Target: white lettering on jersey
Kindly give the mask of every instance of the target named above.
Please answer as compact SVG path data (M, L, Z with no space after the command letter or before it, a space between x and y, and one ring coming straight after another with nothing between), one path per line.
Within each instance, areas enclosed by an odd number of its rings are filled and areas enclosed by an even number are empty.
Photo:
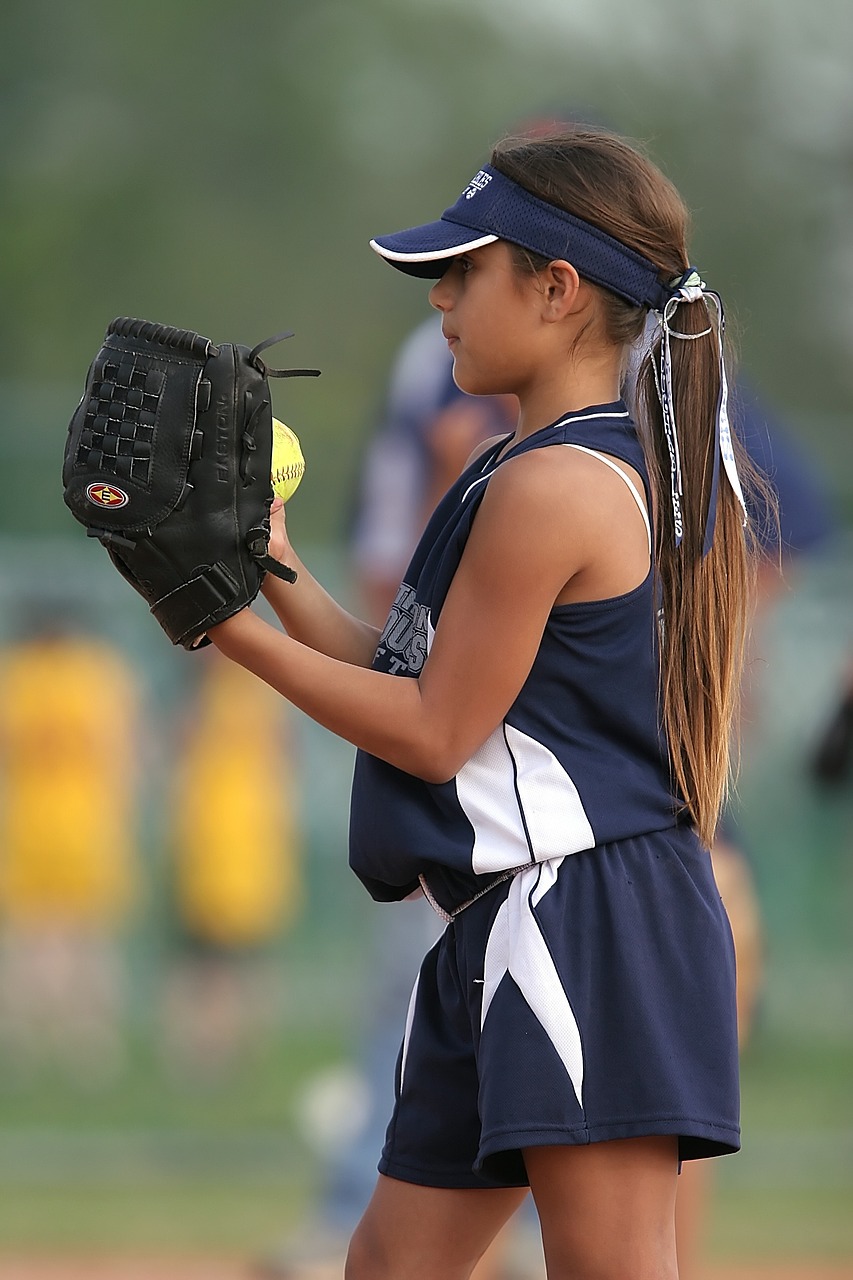
M423 667L430 647L431 633L429 609L417 601L414 589L404 582L400 587L380 638L378 652L384 655L390 672L395 675L407 670L412 675L418 675Z

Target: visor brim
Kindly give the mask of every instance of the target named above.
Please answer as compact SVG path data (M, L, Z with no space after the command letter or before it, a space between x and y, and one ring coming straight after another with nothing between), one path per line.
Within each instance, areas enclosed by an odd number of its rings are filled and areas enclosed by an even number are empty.
M494 242L500 237L494 234L484 234L482 230L464 226L444 219L369 240L371 248L397 269L416 277L437 279L442 275L450 258Z

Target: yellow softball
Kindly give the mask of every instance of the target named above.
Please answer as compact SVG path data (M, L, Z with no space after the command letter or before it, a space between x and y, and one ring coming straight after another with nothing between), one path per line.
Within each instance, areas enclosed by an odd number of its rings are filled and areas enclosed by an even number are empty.
M292 496L302 479L305 468L305 464L299 441L295 433L288 426L273 417L273 438L271 468L271 480L274 493L285 502Z

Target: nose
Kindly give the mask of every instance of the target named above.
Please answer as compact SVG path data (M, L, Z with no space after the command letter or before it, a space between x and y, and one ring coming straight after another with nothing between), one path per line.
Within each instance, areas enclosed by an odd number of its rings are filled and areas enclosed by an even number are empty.
M445 276L441 276L431 288L428 295L429 302L432 307L442 312L448 309L450 302Z

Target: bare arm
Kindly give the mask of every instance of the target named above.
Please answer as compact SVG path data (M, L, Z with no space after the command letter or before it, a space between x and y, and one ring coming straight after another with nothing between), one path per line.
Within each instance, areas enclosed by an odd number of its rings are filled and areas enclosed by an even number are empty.
M247 609L211 631L211 640L226 654L262 678L319 723L351 743L412 774L436 783L450 779L503 719L529 673L551 608L568 581L581 575L594 599L598 564L609 594L614 575L623 572L624 542L644 544L645 534L636 511L624 519L625 535L614 536L613 502L633 503L623 484L599 463L561 451L543 449L507 463L491 480L440 616L431 651L419 678L404 678L354 666L279 633ZM615 589L637 585L634 578Z
M285 526L282 504L277 499L273 509L270 555L297 571L296 583L286 583L269 573L263 581L262 591L290 637L304 645L341 662L357 666L370 666L377 647L379 632L377 628L356 618L341 606L310 573L290 545Z

